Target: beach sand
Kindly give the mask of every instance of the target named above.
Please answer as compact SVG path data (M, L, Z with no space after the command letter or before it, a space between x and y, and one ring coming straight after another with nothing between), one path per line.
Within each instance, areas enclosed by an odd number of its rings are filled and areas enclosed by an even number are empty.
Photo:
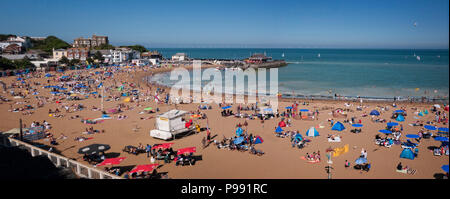
M364 102L364 111L355 111L360 102L350 102L353 112L349 112L348 119L355 115L357 122L360 118L364 125L362 133L356 134L350 133L351 127L348 123L343 125L347 128L342 132L332 131L327 119L332 117L331 110L321 110L325 107L343 108L346 101L338 101L308 100L309 105L300 105L298 109L320 110L319 119L314 121L296 120L291 118L292 126L283 130L299 130L302 135L312 126L323 124L324 128L317 128L321 136L307 138L313 140L304 149L292 148L289 138L280 138L275 136L274 129L282 117L264 121L263 125L260 120L248 120L248 132L260 136L264 139L264 143L256 145L257 149L266 152L263 156L252 155L247 152L230 151L226 149L219 149L212 144L203 150L200 142L206 135L206 131L171 141L173 145L174 150L187 147L197 147L196 155L201 155L203 160L199 161L193 166L175 166L174 162L165 165L163 161L156 161L162 165L157 172L168 172L169 178L180 179L326 179L328 175L325 171L326 161L325 150L330 147L335 148L349 144L350 148L349 152L332 159L333 163L332 178L339 179L432 179L434 174L443 172L440 167L449 162L448 156L436 156L426 147L433 146L440 146L440 142L430 139L422 139L419 147L419 156L414 160L400 159L401 145L394 145L390 148L375 146L374 139L379 130L385 128L386 123L377 123L371 122L370 117L360 117L363 113L367 114L378 106L390 106L393 102ZM151 163L145 154L133 155L122 152L123 146L130 145L163 143L167 141L155 139L149 136L149 131L155 128L155 118L157 114L138 114L146 107L158 107L162 113L175 108L175 105L155 104L154 100L138 103L124 103L135 109L125 111L121 114L129 117L122 120L114 118L95 125L84 124L79 119L70 119L70 116L78 115L82 118L101 118L101 112L90 110L92 106L100 107L101 98L93 98L77 101L70 101L62 100L62 105L68 104L81 103L87 108L81 111L66 114L59 104L49 103L42 108L35 109L33 115L24 115L20 112L10 112L10 103L15 108L23 105L14 103L25 99L14 99L7 93L0 94L13 102L1 102L0 107L0 131L6 131L18 127L20 117L28 127L34 121L42 122L44 119L52 125L51 131L57 139L62 133L69 138L56 141L60 144L55 147L63 155L83 162L82 155L77 153L78 149L84 146L96 143L108 144L112 147L107 153L120 153L120 157L127 157L119 166L132 166ZM224 137L234 137L237 123L244 123L245 119L221 116L221 110L217 104L211 104L213 108L209 110L201 110L208 115L208 123L213 139L220 140ZM403 123L402 141L405 134L415 134L422 128L407 125L417 120L411 107L415 107L421 110L430 109L433 104L407 103L397 102L398 107L405 106L408 114ZM124 81L138 83L143 93L147 90L146 83L142 80L151 73L138 70L135 72L115 74L114 79L118 82ZM362 148L367 150L369 162L372 166L369 172L364 172L343 166L346 159L354 165L354 161L359 157ZM323 161L316 164L308 163L299 157L320 150ZM418 171L413 175L398 173L395 169L399 162ZM65 117L61 118L49 117L48 109L60 108ZM83 130L92 126L98 130L105 130L104 134L82 135ZM198 104L178 104L178 109L196 112ZM341 135L342 143L328 143L327 134ZM105 111L123 102L124 96L118 101L104 102ZM279 111L285 111L284 107L292 105L292 100L280 100L279 105ZM390 107L390 111L382 112L380 117L389 121L394 108ZM39 96L50 96L48 89L44 89L38 85ZM94 137L92 139L81 142L73 140L76 136ZM15 81L17 77L2 77L2 81L8 84ZM435 116L431 113L420 118L421 121L431 121ZM32 78L26 81L40 82L46 85L46 78ZM38 101L30 94L27 101L34 106ZM153 73L168 71L168 68L151 70ZM206 120L197 120L201 127L206 127ZM50 145L49 141L39 139L39 143ZM83 71L84 75L101 69ZM139 119L150 115L154 117L147 120ZM155 86L151 86L151 95L155 92ZM104 85L111 85L113 81L109 80ZM333 120L343 122L342 117ZM136 126L140 129L136 132L132 131ZM231 109L236 113L236 105ZM73 72L67 70L65 74ZM300 104L306 100L299 100Z

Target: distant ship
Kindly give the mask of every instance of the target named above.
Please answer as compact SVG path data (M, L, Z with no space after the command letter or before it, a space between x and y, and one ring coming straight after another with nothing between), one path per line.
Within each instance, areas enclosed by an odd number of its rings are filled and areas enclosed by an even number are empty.
M320 52L317 56L318 56L319 59L321 55L320 56Z
M420 61L421 57L420 59L420 56L416 56L416 59Z
M283 52L281 56L284 57L285 57L285 54Z

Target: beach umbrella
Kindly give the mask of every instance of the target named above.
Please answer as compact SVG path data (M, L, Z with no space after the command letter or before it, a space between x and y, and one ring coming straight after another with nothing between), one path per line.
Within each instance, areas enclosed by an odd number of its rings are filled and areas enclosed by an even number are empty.
M404 110L395 110L394 113L404 113Z
M239 144L243 142L244 141L244 137L240 137L236 138L233 142L235 144Z
M439 141L446 142L444 141L448 142L450 140L446 137L437 137L433 138L437 141Z
M433 106L437 108L441 108L442 107L438 104L434 104Z
M370 115L373 115L378 116L381 114L376 110L372 110L370 113Z
M447 173L449 172L449 165L444 165L441 167L443 170L444 171Z
M78 152L80 154L95 154L101 152L103 152L110 149L110 146L105 144L93 144L91 145L90 145L80 148Z
M361 124L352 124L353 127L363 127L363 125Z
M384 130L379 130L379 132L386 134L391 134L392 132L388 130L382 129Z
M301 112L308 112L310 110L306 109L300 109Z
M112 165L116 165L122 163L120 162L126 158L127 157L121 157L117 158L108 158L104 160L104 161L97 165L96 166Z
M285 131L279 126L278 126L275 131L277 133L281 133L279 132Z
M130 171L130 173L145 172L151 172L158 167L158 164L150 164L146 165L140 165L136 166L133 170Z
M421 136L414 134L407 134L406 137L408 138L412 138L415 139L413 138L418 138Z
M362 164L367 163L367 159L362 157L361 157L357 159L356 159L355 163L358 164Z
M152 107L148 107L144 109L145 111L152 110Z
M178 155L188 153L195 153L196 151L196 147L186 147L188 148L178 149L177 153Z
M233 106L225 106L227 107L222 107L223 111L224 110L231 108Z
M292 107L290 106L284 108L288 109L292 109Z
M395 122L390 122L386 124L388 125L386 126L392 126L390 127L395 126L396 126L399 124Z
M428 130L435 130L438 129L434 126L429 125L425 125L424 128Z

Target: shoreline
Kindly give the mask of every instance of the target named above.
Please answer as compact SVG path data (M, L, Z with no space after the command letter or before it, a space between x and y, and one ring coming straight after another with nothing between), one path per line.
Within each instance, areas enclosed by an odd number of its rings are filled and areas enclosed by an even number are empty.
M333 102L338 103L342 102L347 103L360 103L359 99L354 96L342 96L337 98L322 96L309 96L299 97L299 95L292 97L287 97L284 93L283 95L277 99L282 102L294 102L298 101L313 102ZM409 104L426 105L438 103L449 103L449 99L438 99L426 101L404 100L393 100L393 98L388 99L387 97L380 98L370 97L361 96L363 103L373 104L377 104L384 103L382 104L392 105L393 102L400 105L405 104ZM152 78L151 77L156 74L169 72L175 68L171 68L166 67L164 68L158 68L155 72L153 68L152 71L136 74L137 80L139 80L134 83L139 83L141 82L147 85L151 85L169 90L171 89L170 87L159 83L151 83L147 81ZM222 65L207 65L206 67L202 66L202 69L209 68L218 67ZM192 97L194 93L198 94L202 92L196 91L191 88L190 91L190 97ZM187 67L182 67L190 71L191 71L194 66L190 65ZM242 96L242 94L233 94L233 102L237 96ZM248 99L249 94L243 94L244 99ZM222 100L226 94L222 93ZM255 96L256 100L259 97ZM412 99L418 99L418 97Z

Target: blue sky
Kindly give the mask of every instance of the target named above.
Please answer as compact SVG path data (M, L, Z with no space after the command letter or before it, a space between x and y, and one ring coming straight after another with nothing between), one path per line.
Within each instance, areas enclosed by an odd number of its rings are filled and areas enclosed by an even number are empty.
M110 42L115 45L130 44L142 44L148 47L283 47L306 48L449 48L449 0L329 0L307 1L229 0L224 1L202 0L189 1L175 0L159 0L151 1L131 0L127 1L103 0L1 0L2 12L0 12L0 33L9 33L21 35L36 36L55 35L70 43L79 36L90 37L93 33L109 36Z

